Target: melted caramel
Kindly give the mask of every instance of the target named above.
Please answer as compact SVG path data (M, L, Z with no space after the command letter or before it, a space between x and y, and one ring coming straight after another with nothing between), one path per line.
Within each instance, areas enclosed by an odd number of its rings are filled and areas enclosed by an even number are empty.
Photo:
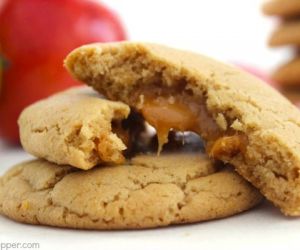
M197 118L195 114L185 105L181 103L170 103L167 99L159 98L161 99L147 100L144 104L142 109L142 113L146 120L151 125L156 129L159 143L159 147L158 151L160 152L164 144L168 142L168 134L171 128L178 131L183 131L192 130L197 127Z
M217 135L219 131L218 127L208 113L204 104L195 101L182 96L173 96L168 98L162 96L154 98L144 97L144 102L142 106L141 111L145 119L151 125L156 129L159 143L158 154L162 149L163 145L168 142L168 134L171 129L178 131L192 131L197 133L201 133L203 138L208 137L213 137Z
M224 131L219 128L216 122L209 113L204 99L194 96L192 92L187 89L184 83L177 86L168 87L154 84L149 86L142 87L136 90L134 94L129 99L130 105L137 107L138 111L142 114L145 120L156 129L158 140L158 154L162 149L163 145L168 142L168 135L170 130L181 131L191 131L201 135L201 139L208 142L206 145L206 149L209 155L214 158L219 159L228 157L232 157L240 153L244 154L248 143L247 137L242 134L231 134L235 131L230 130Z
M230 158L236 155L241 152L245 152L246 150L247 143L247 139L245 135L235 134L237 135L228 136L224 136L216 140L208 151L209 152L209 156L216 159L220 159L226 157L226 158Z

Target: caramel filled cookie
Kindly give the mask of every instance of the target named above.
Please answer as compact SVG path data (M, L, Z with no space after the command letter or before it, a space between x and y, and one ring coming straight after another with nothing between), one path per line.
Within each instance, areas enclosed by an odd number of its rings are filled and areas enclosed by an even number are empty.
M278 92L254 77L235 68L194 53L174 49L159 45L143 43L122 42L120 43L96 44L84 46L75 50L67 57L65 64L70 73L76 78L90 85L110 99L124 102L139 111L150 124L156 128L159 139L160 145L166 144L168 132L171 128L178 131L193 131L200 135L206 142L206 151L210 157L233 165L240 174L255 186L285 214L295 216L300 215L300 111Z

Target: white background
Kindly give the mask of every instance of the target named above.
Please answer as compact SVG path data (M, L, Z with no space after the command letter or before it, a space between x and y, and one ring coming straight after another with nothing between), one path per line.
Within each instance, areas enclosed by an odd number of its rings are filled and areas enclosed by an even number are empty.
M267 48L266 41L271 31L275 26L277 19L263 17L260 12L261 0L184 0L105 0L104 2L118 12L127 27L129 35L132 40L157 42L180 48L192 50L229 62L237 62L253 66L263 70L268 73L289 55L289 49L285 48L273 50ZM231 249L299 249L300 219L292 219L282 216L277 209L270 204L266 202L254 210L227 219L191 225L173 227L162 229L135 231L99 232L95 231L80 231L23 225L0 217L0 243L19 242L39 242L42 249L152 249ZM30 157L20 149L12 148L0 143L0 175L13 164Z
M105 0L104 2L117 11L128 28L130 40L147 41L161 43L179 48L193 50L216 58L224 61L235 62L239 62L252 65L266 71L270 71L286 58L289 53L289 48L271 49L267 48L267 41L270 34L278 22L277 18L264 17L261 11L262 0L163 0Z

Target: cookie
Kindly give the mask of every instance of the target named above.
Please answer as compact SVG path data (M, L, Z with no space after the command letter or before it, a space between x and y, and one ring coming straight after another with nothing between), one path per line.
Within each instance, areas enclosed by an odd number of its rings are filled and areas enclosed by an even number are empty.
M272 76L273 80L281 86L284 87L300 87L300 58L296 58L288 62L280 67L274 72Z
M269 0L264 4L262 9L264 14L269 15L274 15L284 17L292 17L296 16L300 14L300 4L299 0Z
M276 30L272 33L270 38L269 41L269 45L272 47L287 45L299 46L300 44L300 31L299 33L300 25L300 21L298 20L291 20L293 21L288 21L282 22Z
M101 93L113 100L120 100L137 109L151 125L155 126L161 144L166 143L166 135L170 128L181 131L189 130L198 133L206 142L206 151L210 157L233 165L240 174L254 185L286 215L296 216L300 214L300 111L273 88L251 75L232 67L195 53L173 49L165 46L145 43L121 42L122 43L93 44L84 46L73 51L66 59L65 64L70 73L76 78L92 86Z
M25 223L85 229L129 229L158 227L173 224L189 223L220 218L236 214L246 210L257 204L262 198L258 191L234 172L226 169L219 170L208 160L202 155L177 154L158 157L154 156L139 156L132 159L131 163L124 165L105 167L98 167L85 171L79 170L66 166L61 166L42 160L36 160L19 164L6 173L0 180L0 213L14 220Z
M20 136L21 142L25 150L36 157L43 158L58 164L67 164L82 169L89 169L102 162L121 163L125 160L123 152L126 148L125 144L122 140L119 131L114 131L112 124L113 121L117 123L121 121L127 117L130 111L127 105L120 102L114 102L103 99L92 89L79 87L68 90L40 101L26 108L20 116L19 120Z
M300 100L300 89L298 88L283 88L280 90L282 94L294 104L299 106Z

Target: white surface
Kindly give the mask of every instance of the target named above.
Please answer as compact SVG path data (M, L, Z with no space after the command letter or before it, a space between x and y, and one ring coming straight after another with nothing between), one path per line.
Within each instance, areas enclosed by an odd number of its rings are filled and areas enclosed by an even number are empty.
M275 20L262 17L260 13L261 0L228 0L224 1L216 0L205 1L201 0L168 1L156 0L147 1L135 0L105 0L106 3L118 11L127 25L131 39L156 42L162 43L181 48L193 50L230 62L240 62L256 66L269 71L288 55L288 49L276 50L271 50L266 47L266 40L273 27ZM0 216L0 243L27 242L40 242L40 249L140 249L220 249L224 250L247 249L300 249L300 219L289 219L284 217L271 205L265 202L262 206L237 216L221 220L185 226L179 226L162 229L135 231L120 231L112 232L82 231L25 225L13 222ZM30 156L19 150L6 147L0 143L0 175L12 165L22 160L31 158Z
M167 1L157 0L146 1L134 0L103 0L101 1L112 7L117 11L128 28L129 36L131 40L148 41L164 44L184 49L196 51L224 61L233 62L240 62L254 66L264 70L271 70L288 57L291 51L287 48L275 49L267 48L267 41L278 20L275 18L264 17L260 11L263 0L228 0L224 1L220 0L171 0Z
M281 249L299 249L299 224L296 220L292 221L282 217L274 209L264 205L248 213L221 220L185 226L180 226L158 229L135 231L84 231L35 226L24 225L12 222L4 218L0 218L0 242L38 242L42 249L128 249L132 250L137 249L147 249L151 250L156 249L231 249Z

